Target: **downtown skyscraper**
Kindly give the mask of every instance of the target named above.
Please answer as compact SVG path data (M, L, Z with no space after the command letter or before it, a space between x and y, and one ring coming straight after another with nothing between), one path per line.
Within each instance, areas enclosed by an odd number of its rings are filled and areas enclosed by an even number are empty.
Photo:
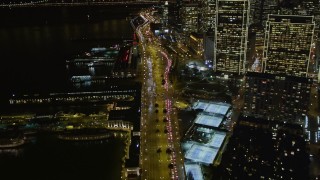
M244 115L267 119L301 124L309 109L309 104L312 81L313 80L307 77L314 34L315 25L313 16L291 15L273 15L269 14L266 22L263 55L263 64L262 73L246 73L246 82L244 104Z
M215 33L214 64L214 68L216 72L223 72L239 74L245 74L245 68L247 48L248 34L249 18L250 0L216 0L216 18Z
M188 3L184 3L180 10L181 16L181 28L183 32L188 33L194 32L198 32L199 28L198 26L199 22L199 4L197 3L192 2Z
M268 19L266 25L263 59L263 70L265 73L278 74L282 74L294 76L306 77L308 72L311 49L313 41L315 24L313 16L284 15L268 15Z
M265 73L247 72L246 77L245 91L244 100L244 109L243 111L244 115L271 120L281 121L301 124L306 116L308 110L312 80L313 79L302 77L280 75Z
M199 28L199 32L212 32L214 29L215 23L216 17L215 19L216 11L216 0L200 0L199 3L200 11Z

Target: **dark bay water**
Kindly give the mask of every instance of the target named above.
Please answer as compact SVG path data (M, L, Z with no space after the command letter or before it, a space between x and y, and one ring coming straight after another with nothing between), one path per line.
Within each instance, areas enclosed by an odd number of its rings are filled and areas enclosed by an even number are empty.
M48 134L40 134L33 142L25 145L18 149L0 149L0 161L1 179L8 180L28 179L37 180L86 180L90 179L101 180L116 180L120 179L121 173L121 159L124 154L124 143L119 139L113 139L100 141L80 142L71 142L59 140Z
M130 15L137 11L137 9L121 7L77 7L61 8L56 8L6 9L0 9L0 49L1 57L0 71L2 92L10 94L19 91L40 91L44 89L60 89L64 87L66 77L65 60L71 58L81 52L88 50L92 47L97 46L108 46L118 42L122 39L128 39L132 38L133 31L130 25L129 20Z
M75 7L63 8L0 9L0 71L1 83L0 102L4 100L6 96L17 92L24 92L53 91L65 88L67 71L66 73L65 60L96 46L109 46L124 39L131 39L133 31L129 23L130 15L138 10L137 9L121 7ZM120 178L121 163L124 147L122 141L117 139L96 143L78 144L61 142L50 135L40 134L34 142L12 150L0 150L0 179L8 179L61 180L68 179L83 180L87 179L102 180L116 180Z

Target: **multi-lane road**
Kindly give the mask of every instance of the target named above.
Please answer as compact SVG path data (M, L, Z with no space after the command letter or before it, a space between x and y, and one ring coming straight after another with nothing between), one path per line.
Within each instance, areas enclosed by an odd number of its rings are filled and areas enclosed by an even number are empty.
M141 134L141 159L140 163L142 170L142 179L154 180L159 179L185 179L185 176L183 162L183 157L180 146L179 131L177 114L172 107L174 100L173 88L169 81L170 69L172 61L169 54L164 49L156 37L154 37L150 30L149 22L154 20L155 18L143 11L140 15L146 20L146 23L138 27L136 31L140 41L140 46L142 54L141 69L142 73L140 77L143 83L142 92L142 105Z

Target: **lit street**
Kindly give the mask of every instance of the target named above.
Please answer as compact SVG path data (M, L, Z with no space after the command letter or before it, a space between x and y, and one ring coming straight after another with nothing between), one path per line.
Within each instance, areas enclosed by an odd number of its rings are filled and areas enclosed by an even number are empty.
M172 110L173 94L173 90L172 86L169 82L170 67L172 62L167 53L163 49L158 41L150 32L148 22L144 26L137 29L137 33L140 39L142 52L142 76L143 80L142 97L142 116L141 157L142 179L184 179L183 157L180 148L180 141L178 131L178 122L177 114L173 108ZM147 16L151 20L150 16Z

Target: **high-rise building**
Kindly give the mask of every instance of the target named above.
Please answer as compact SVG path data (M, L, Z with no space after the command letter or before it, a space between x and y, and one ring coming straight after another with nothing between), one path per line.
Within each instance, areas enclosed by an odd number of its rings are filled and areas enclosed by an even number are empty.
M216 1L217 0L201 0L199 1L200 5L199 6L201 11L200 15L199 24L199 32L205 33L205 32L214 30L215 22Z
M209 33L204 34L204 56L205 64L209 64L209 68L211 66L212 68L212 64L214 56L214 51L212 51L214 48L214 33L211 32Z
M189 43L188 43L190 48L198 55L201 57L203 56L204 50L204 36L203 34L191 33L189 37Z
M267 119L272 120L284 121L294 123L301 123L307 113L309 104L310 91L312 82L312 79L303 77L288 76L263 73L247 72L246 77L246 82L244 100L244 115Z
M181 23L182 31L185 32L189 33L192 32L198 32L199 10L198 3L187 3L183 5L181 9Z
M236 125L234 126L232 135L229 140L225 150L222 155L221 164L221 169L222 179L303 179L316 179L309 176L309 154L306 148L307 144L303 136L304 132L303 128L299 125L289 125L284 123L266 120L261 118L247 117L240 116Z
M183 4L183 0L176 0L176 2L172 5L168 7L169 19L169 24L174 26L178 29L181 29L181 21L182 23L181 18L182 20L181 13L181 9Z
M167 28L168 24L168 5L169 7L168 1L165 1L162 7L162 14L161 23L163 28Z
M265 31L266 19L267 21L268 14L277 14L278 12L279 7L277 6L278 2L278 0L250 0L250 16L249 39L250 37L249 44L249 51L247 59L248 59L247 64L248 70L250 70L249 67L251 67L251 70L257 72L261 72L262 68L262 62L264 45Z
M320 37L319 39L320 31L320 1L318 0L316 0L314 3L314 14L313 14L315 18L315 26L316 24L315 30L315 34L316 48L315 59L316 67L319 71L320 70L319 66L320 58L320 46L319 48L320 42Z
M208 31L212 32L214 30L215 22L216 0L195 0L191 1L185 1L184 3L176 2L182 4L181 7L180 11L182 23L182 30L185 32L205 33Z
M267 20L268 14L277 14L278 8L278 0L250 0L250 22L255 24L264 25L265 25L265 21Z
M306 15L314 15L315 10L317 3L316 4L315 0L304 0L303 2L302 0L302 5L306 12Z
M216 14L215 37L214 60L214 66L215 71L242 74L245 72L245 68L247 48L248 31L249 19L249 10L250 4L249 0L216 0Z
M314 31L315 25L313 16L282 15L269 15L266 26L265 36L264 51L263 68L264 72L268 73L277 74L284 74L294 76L299 76L306 77L307 75L310 57L311 47L313 41Z

